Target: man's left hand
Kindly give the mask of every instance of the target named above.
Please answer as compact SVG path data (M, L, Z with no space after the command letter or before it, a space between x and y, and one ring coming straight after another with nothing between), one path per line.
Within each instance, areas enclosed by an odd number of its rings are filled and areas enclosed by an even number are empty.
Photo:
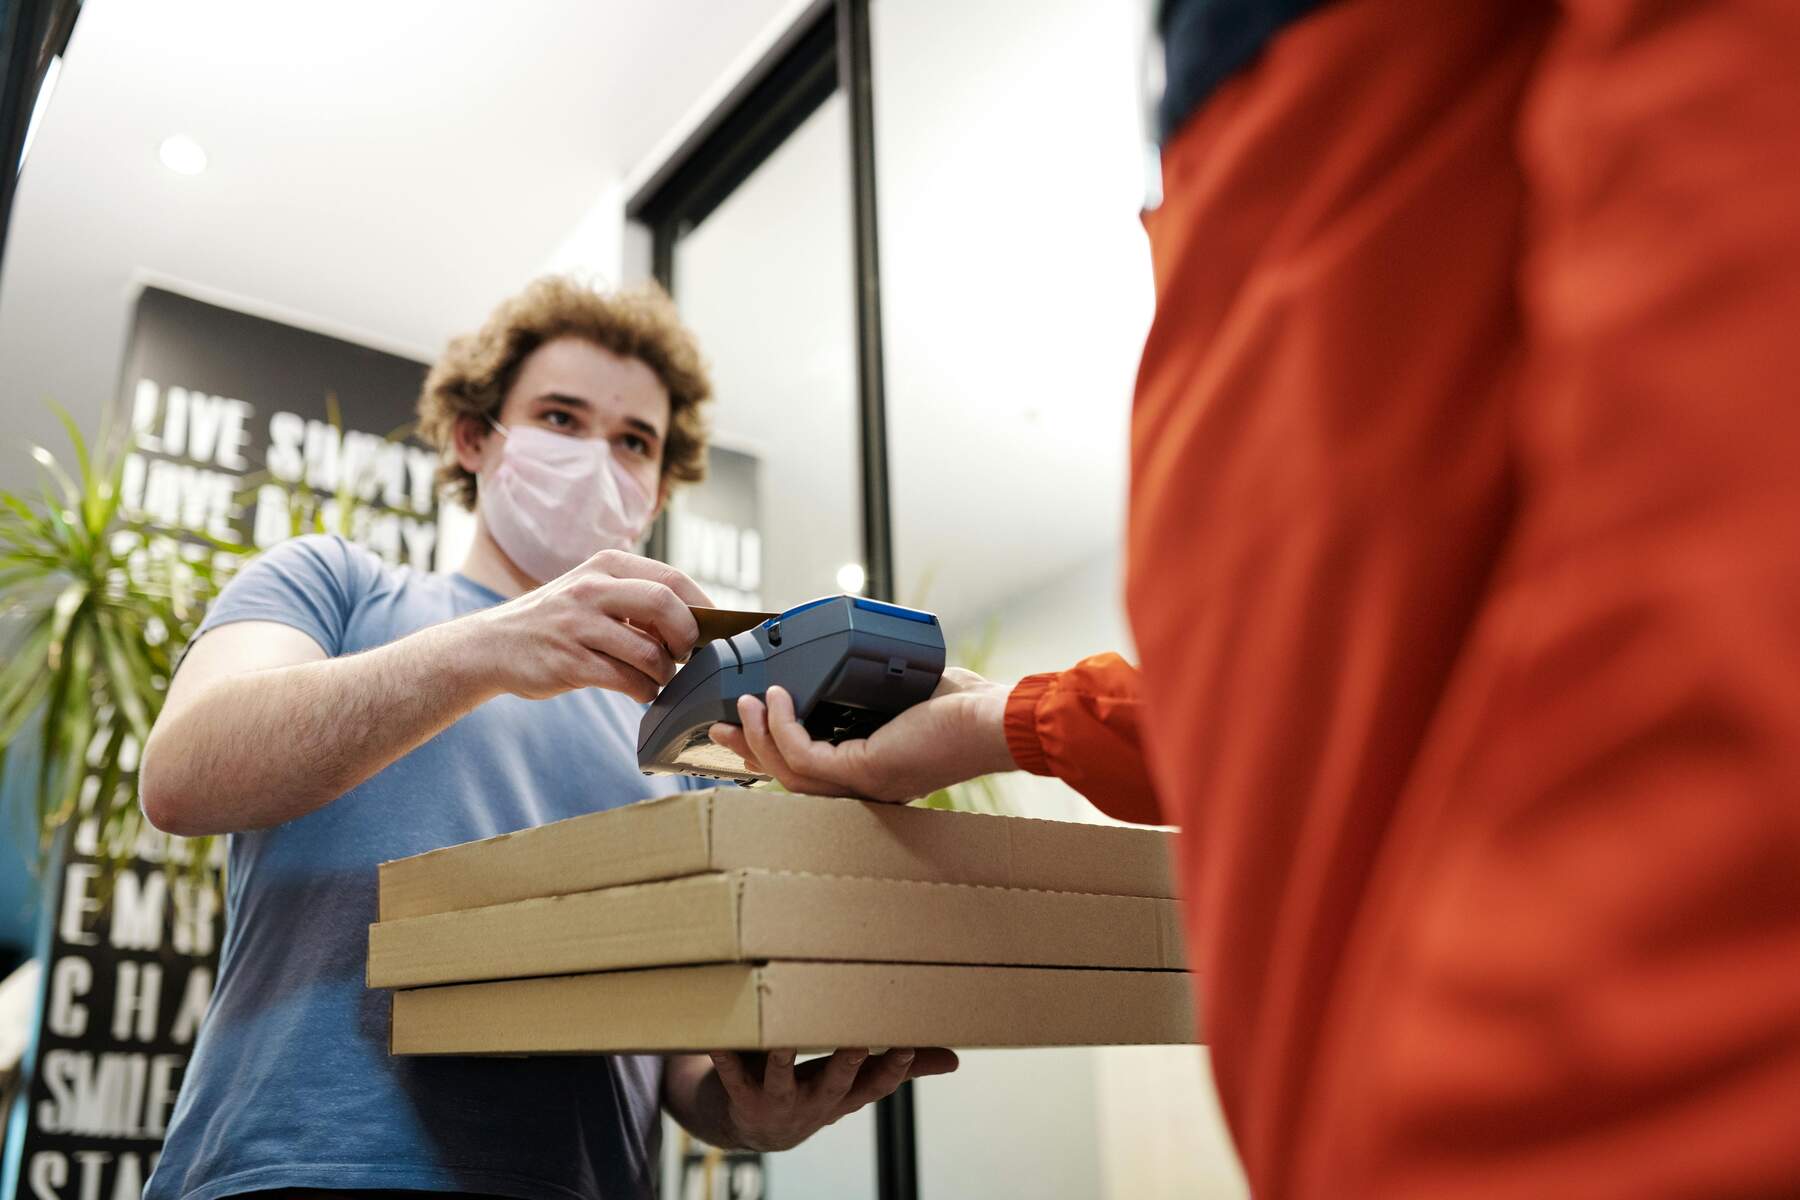
M794 1051L772 1051L764 1055L744 1055L727 1051L712 1052L711 1058L726 1100L726 1120L732 1141L743 1148L766 1152L789 1149L830 1124L894 1092L907 1079L953 1072L959 1064L955 1053L944 1048L894 1049L873 1057L864 1049L840 1049L828 1057L796 1065Z

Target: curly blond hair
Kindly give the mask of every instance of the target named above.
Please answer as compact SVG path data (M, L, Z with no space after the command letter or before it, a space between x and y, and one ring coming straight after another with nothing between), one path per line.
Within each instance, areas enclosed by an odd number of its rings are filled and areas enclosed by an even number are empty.
M705 477L706 429L701 408L711 397L711 382L693 335L681 322L670 297L654 282L606 294L564 276L546 276L533 281L524 291L500 304L479 331L453 338L427 376L418 402L419 436L440 452L439 485L471 510L475 509L477 478L455 459L454 431L459 417L496 418L523 362L539 346L562 337L579 337L618 355L644 362L669 392L671 412L661 471L663 482L697 482Z

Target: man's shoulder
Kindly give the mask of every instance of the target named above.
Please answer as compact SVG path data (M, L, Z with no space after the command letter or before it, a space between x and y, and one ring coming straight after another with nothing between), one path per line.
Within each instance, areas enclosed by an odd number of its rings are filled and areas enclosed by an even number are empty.
M391 566L373 552L337 534L309 534L287 539L260 552L238 570L213 607L219 615L209 623L218 623L228 614L244 608L299 609L323 618L329 616L339 629L360 608L374 597L418 590L414 572Z
M267 569L284 574L324 575L337 581L350 592L358 592L392 578L398 572L373 552L338 534L314 533L287 539L264 551L253 561Z

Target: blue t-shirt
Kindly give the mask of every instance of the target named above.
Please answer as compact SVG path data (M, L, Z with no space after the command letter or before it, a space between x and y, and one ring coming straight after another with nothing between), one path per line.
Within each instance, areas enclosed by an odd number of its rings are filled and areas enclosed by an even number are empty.
M324 808L275 828L231 835L220 973L145 1200L200 1200L273 1188L415 1189L488 1193L537 1200L652 1197L659 1165L659 1057L397 1058L388 1055L390 996L364 987L369 924L377 917L377 863L678 790L686 781L645 778L636 768L635 741L643 706L620 694L588 689L541 701L496 697ZM276 621L304 631L332 657L367 650L502 600L470 579L395 569L339 538L320 536L283 543L250 563L219 597L201 630L243 620Z

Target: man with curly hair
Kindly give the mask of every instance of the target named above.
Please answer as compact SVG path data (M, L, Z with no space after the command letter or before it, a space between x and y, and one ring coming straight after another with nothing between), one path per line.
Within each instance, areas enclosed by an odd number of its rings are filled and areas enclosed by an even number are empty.
M638 773L634 737L643 708L695 644L702 591L677 570L630 553L674 485L702 477L709 380L693 339L657 288L607 294L548 277L502 305L478 333L453 340L426 380L419 406L422 434L441 451L444 487L476 512L477 536L461 570L446 576L393 567L336 537L297 538L254 560L221 595L189 650L141 762L142 805L153 824L173 834L230 834L226 935L216 990L177 1103L148 1200L202 1200L258 1192L448 1192L555 1200L652 1196L657 1172L661 1106L711 1144L780 1150L891 1091L905 1079L953 1068L949 1051L844 1051L796 1069L791 1052L771 1054L759 1072L736 1055L509 1059L393 1058L387 1052L388 994L363 987L367 925L376 918L376 863L641 799L683 784Z

